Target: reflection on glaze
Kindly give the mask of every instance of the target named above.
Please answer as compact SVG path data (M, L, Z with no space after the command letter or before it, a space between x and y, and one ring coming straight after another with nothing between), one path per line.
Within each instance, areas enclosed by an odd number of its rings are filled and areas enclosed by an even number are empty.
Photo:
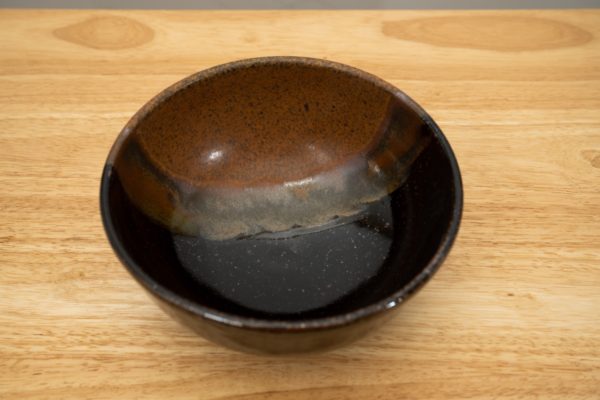
M260 235L240 240L209 240L205 238L179 235L173 237L175 251L180 264L198 284L208 287L221 297L239 306L257 313L267 313L275 315L286 315L326 309L357 290L378 274L388 257L394 235L394 227L390 195L381 200L371 204L355 220L330 226L315 232L306 232L286 238L275 238L270 235Z
M176 232L216 240L298 229L304 231L361 213L367 206L397 189L404 181L411 165L431 139L421 119L398 90L371 76L348 67L321 61L296 63L289 60L264 60L257 64L241 62L230 64L206 71L167 90L168 97L155 99L130 122L124 131L121 151L112 161L127 193L135 205L148 215Z

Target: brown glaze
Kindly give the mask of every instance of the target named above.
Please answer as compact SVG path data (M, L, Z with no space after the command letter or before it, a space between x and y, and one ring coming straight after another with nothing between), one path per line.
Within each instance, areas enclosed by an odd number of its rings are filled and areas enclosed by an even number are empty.
M138 125L136 138L141 149L151 163L168 175L198 186L248 186L269 185L302 179L336 167L347 160L369 150L376 138L381 135L380 126L386 116L391 95L371 83L330 68L294 63L280 63L252 66L241 66L220 71L200 80L185 90L178 92L161 104Z
M386 320L435 273L450 249L458 229L462 208L462 189L458 165L440 129L420 107L396 88L366 73L328 61L287 57L238 61L198 73L169 88L143 107L125 127L110 153L103 173L100 200L103 221L110 243L127 269L168 314L207 338L234 349L275 354L321 350L343 345L364 335Z
M201 72L167 89L140 111L123 131L123 151L114 164L126 190L136 205L164 225L184 233L220 239L269 231L284 231L293 227L314 227L328 222L336 217L356 214L367 204L391 192L401 184L409 167L430 137L420 133L421 119L405 117L415 112L403 105L403 94L378 78L344 65L320 60L279 57L230 63Z

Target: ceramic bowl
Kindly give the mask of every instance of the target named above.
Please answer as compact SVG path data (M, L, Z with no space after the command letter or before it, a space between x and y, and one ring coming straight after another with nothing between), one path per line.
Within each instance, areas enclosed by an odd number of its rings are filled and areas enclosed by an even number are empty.
M267 57L233 62L201 71L169 87L141 108L124 127L108 156L102 178L100 201L104 226L113 249L129 272L168 314L210 340L238 350L271 353L303 352L333 348L361 337L394 314L400 305L432 276L447 255L457 233L462 209L461 177L453 151L438 126L413 100L389 83L358 69L325 60L293 57Z

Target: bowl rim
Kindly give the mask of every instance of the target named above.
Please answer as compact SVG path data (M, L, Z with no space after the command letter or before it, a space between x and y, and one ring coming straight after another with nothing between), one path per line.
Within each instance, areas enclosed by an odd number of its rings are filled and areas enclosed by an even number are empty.
M463 188L459 166L453 151L447 139L439 127L424 109L402 91L384 80L360 69L336 62L316 58L289 56L275 56L244 59L215 66L195 73L179 81L163 90L138 110L121 131L111 148L102 173L100 188L100 213L105 232L115 253L123 265L129 272L146 290L169 304L201 318L225 325L241 328L275 331L298 331L328 329L347 325L397 307L423 286L438 269L448 255L458 233L463 207ZM450 220L443 234L442 239L434 254L415 277L392 294L374 303L337 315L303 320L263 319L247 317L218 310L187 299L161 285L147 274L142 267L135 262L123 244L117 238L116 230L113 224L109 199L109 183L112 171L111 165L125 139L139 121L159 104L177 92L197 82L228 71L232 69L271 64L284 63L323 67L350 74L358 78L367 80L388 91L417 112L439 142L450 164L453 181L454 199Z

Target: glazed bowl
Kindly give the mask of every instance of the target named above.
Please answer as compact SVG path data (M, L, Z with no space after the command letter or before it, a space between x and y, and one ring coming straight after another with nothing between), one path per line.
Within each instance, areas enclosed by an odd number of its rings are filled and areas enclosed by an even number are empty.
M169 87L143 106L125 126L110 151L102 176L100 198L102 218L109 241L124 266L166 313L206 338L237 350L267 353L307 352L338 347L366 334L396 313L401 303L423 286L445 259L457 233L462 209L462 186L457 162L445 136L425 111L400 90L373 75L345 65L323 60L294 57L270 57L237 61L201 71Z

